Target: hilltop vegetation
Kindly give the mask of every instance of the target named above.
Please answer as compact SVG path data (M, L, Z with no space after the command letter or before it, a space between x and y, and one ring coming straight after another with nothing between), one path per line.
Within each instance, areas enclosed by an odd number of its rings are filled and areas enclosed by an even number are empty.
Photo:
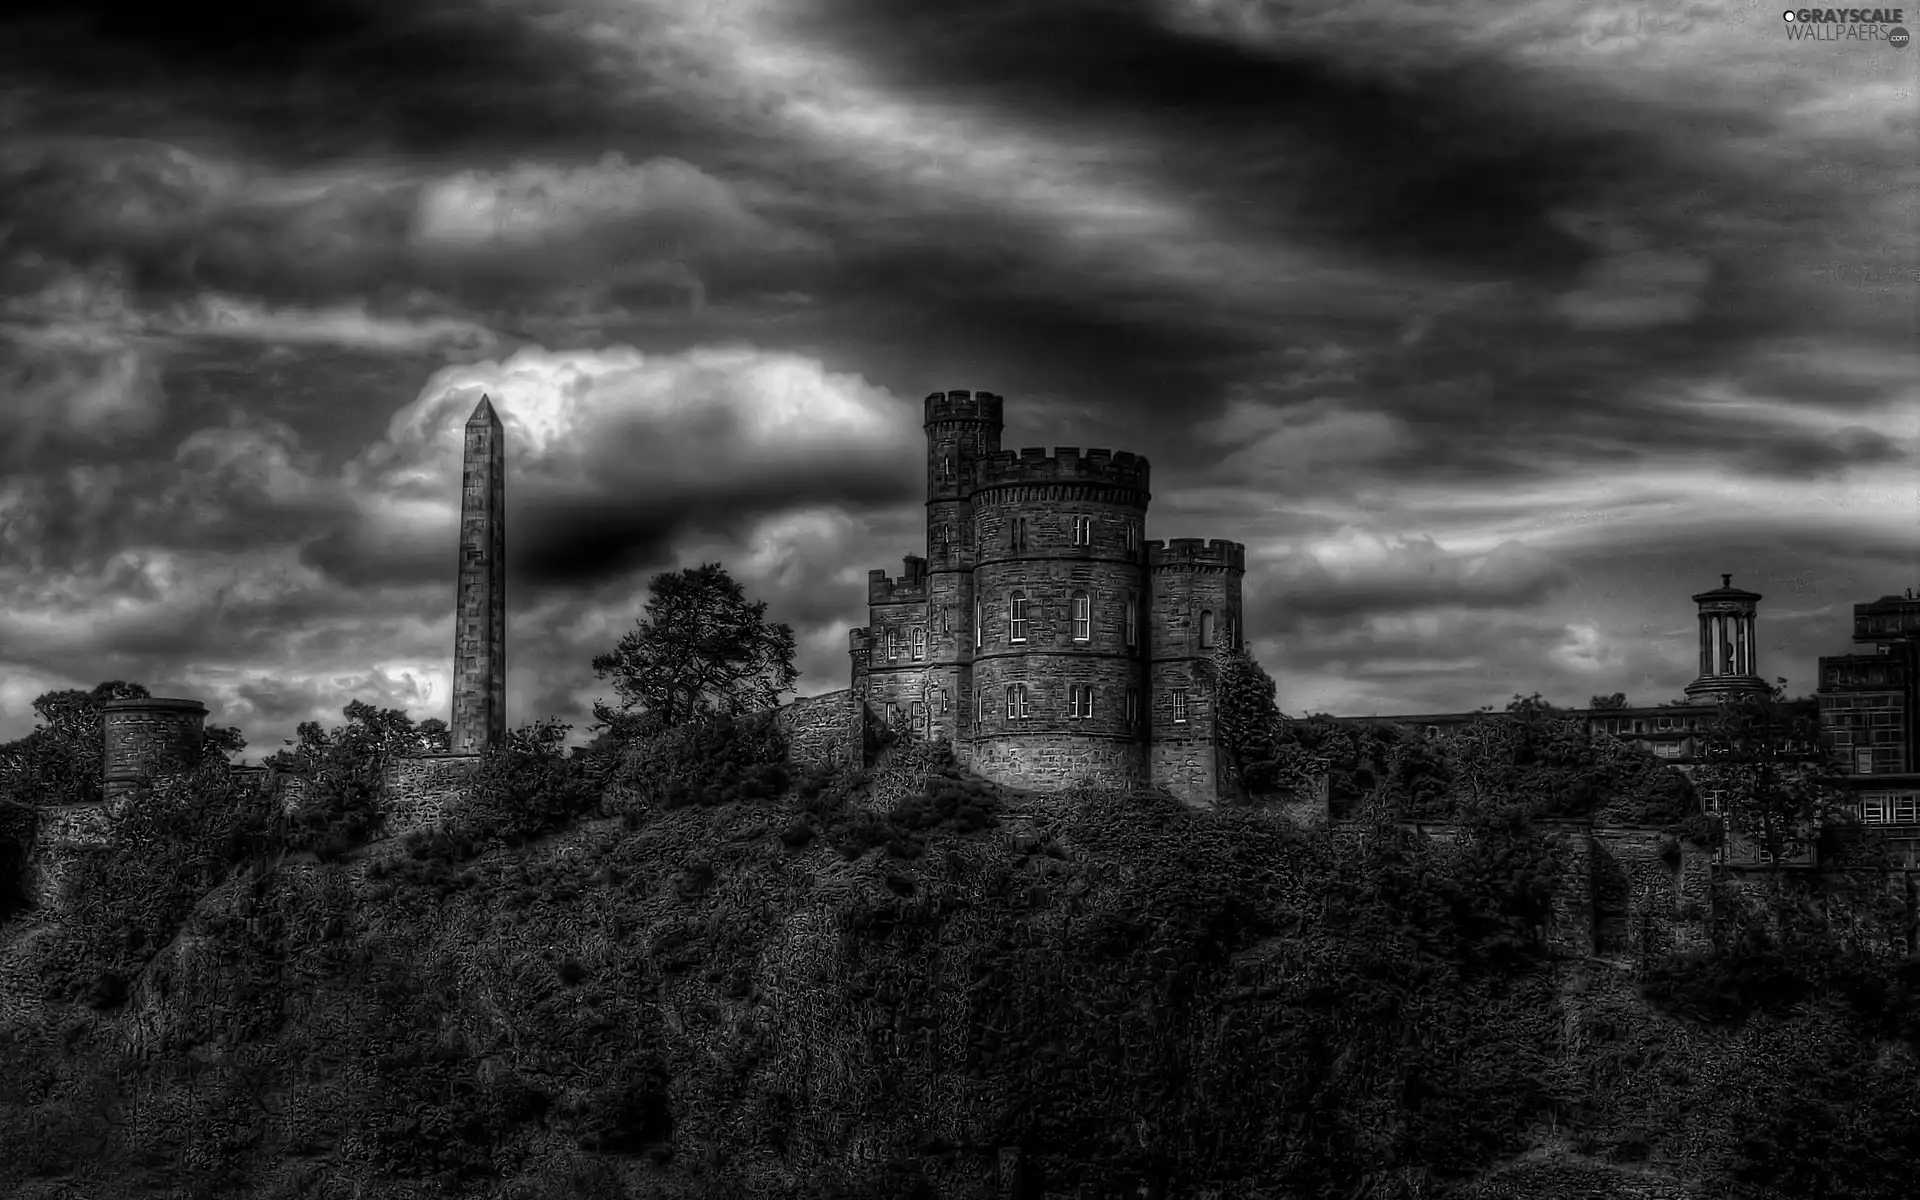
M1654 1195L1906 1197L1920 1144L1919 983L1869 835L1833 817L1813 783L1725 797L1732 826L1763 800L1778 817L1818 819L1824 853L1814 882L1720 895L1711 950L1611 964L1550 959L1543 937L1559 875L1551 823L1585 815L1663 832L1676 850L1727 836L1673 771L1528 699L1453 736L1280 717L1257 664L1222 656L1235 773L1249 800L1215 811L1186 810L1161 793L1023 795L969 777L942 746L893 741L871 769L795 770L766 712L704 704L673 726L629 713L591 748L567 753L559 724L522 729L483 760L465 804L444 827L386 838L377 780L384 759L442 734L361 704L338 729L307 728L279 764L308 778L306 801L289 815L212 754L193 774L140 796L73 862L60 911L14 911L0 928L0 1191L19 1197L873 1197L990 1196L997 1148L1022 1148L1021 1196L1152 1181L1170 1196L1412 1198ZM39 741L38 757L0 748L25 813L84 774ZM1291 786L1324 770L1346 827L1302 828L1281 816ZM1469 836L1447 843L1407 831L1406 817L1455 821Z
M1710 1179L1714 1196L1905 1195L1916 1145L1913 968L1851 948L1807 908L1771 938L1752 929L1709 958L1646 964L1653 1006L1591 967L1579 999L1549 967L1538 936L1555 868L1533 821L1582 797L1587 756L1559 766L1506 752L1566 734L1524 705L1456 745L1362 729L1350 753L1323 722L1279 729L1276 758L1330 763L1350 801L1448 804L1479 836L1445 847L1377 821L1355 840L1291 827L1262 805L1194 813L1157 794L1018 796L969 779L938 746L893 745L875 771L788 775L777 731L762 718L719 717L592 753L563 754L557 726L524 730L484 765L472 805L445 831L344 846L359 817L321 828L276 816L218 762L133 806L78 869L64 919L18 918L4 931L6 987L35 989L37 1005L10 1005L0 1048L0 1189L12 1195L910 1196L975 1194L992 1147L1018 1144L1050 1190L1137 1174L1232 1196L1512 1195L1488 1171L1542 1144L1585 1156L1585 1180L1645 1159ZM1669 780L1605 745L1593 751L1650 790L1597 798L1684 821ZM332 767L380 753L380 739L340 737ZM403 716L362 711L354 725L406 734Z

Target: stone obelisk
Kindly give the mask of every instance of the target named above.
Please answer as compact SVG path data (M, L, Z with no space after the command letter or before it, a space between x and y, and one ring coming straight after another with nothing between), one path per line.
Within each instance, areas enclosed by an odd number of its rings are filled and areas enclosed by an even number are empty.
M484 394L465 425L456 609L451 736L453 753L477 753L499 744L505 737L505 638L504 485L504 429L488 398Z

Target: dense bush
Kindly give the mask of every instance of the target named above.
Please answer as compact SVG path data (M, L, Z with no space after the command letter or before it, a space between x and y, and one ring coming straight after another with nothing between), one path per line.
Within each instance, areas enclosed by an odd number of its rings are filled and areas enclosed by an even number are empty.
M486 753L452 824L452 833L481 848L499 842L512 847L562 827L581 816L598 812L603 787L593 757L567 754L564 743L570 727L557 721L545 721L510 733L504 744Z
M662 811L691 806L709 807L739 801L768 801L782 794L788 786L786 738L769 711L740 717L711 715L676 727L636 738L622 748L614 781L636 792L645 804Z

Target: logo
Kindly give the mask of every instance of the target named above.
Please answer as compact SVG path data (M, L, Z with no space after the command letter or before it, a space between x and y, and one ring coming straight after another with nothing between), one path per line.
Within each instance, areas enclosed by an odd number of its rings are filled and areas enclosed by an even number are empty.
M1909 32L1902 26L1905 16L1903 9L1796 9L1782 12L1790 41L1882 41L1897 49L1905 48L1910 40Z

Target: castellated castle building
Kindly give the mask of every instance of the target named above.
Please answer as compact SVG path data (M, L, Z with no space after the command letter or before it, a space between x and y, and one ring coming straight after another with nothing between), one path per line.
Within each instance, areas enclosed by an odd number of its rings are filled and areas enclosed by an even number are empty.
M869 572L869 624L851 631L852 693L877 719L952 745L958 759L986 779L1041 790L1083 781L1110 787L1161 786L1188 803L1211 804L1219 798L1222 779L1213 695L1206 668L1216 651L1241 645L1245 546L1225 540L1147 540L1146 522L1151 493L1148 460L1131 452L1074 448L1002 450L1003 398L990 392L933 392L924 402L927 455L926 549L905 557L904 575Z

